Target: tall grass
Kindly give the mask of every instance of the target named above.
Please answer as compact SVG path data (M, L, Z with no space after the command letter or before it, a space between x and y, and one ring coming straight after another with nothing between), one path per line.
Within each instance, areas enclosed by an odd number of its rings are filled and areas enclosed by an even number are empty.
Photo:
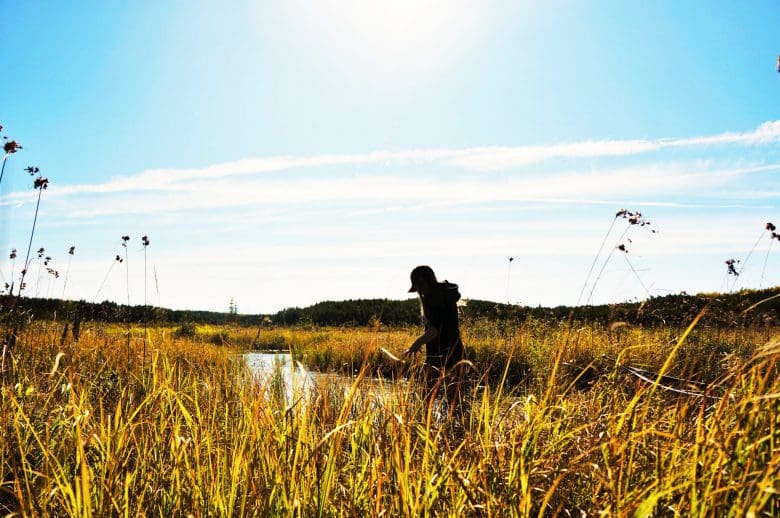
M61 324L35 323L22 334L14 356L16 379L0 388L0 512L27 515L227 515L358 516L399 515L516 516L569 514L648 515L776 515L780 458L778 353L780 341L774 331L670 330L552 326L531 322L509 333L483 321L464 328L477 368L485 372L491 361L506 379L519 357L532 380L513 389L511 384L482 379L470 392L469 412L442 420L435 404L426 405L414 382L389 384L379 400L367 363L356 361L357 376L321 383L303 398L287 399L273 378L253 379L232 347L217 347L202 339L215 329L200 329L193 338L176 338L172 329L149 329L151 360L144 371L140 352L125 360L122 328L92 325L83 330L79 342L60 344ZM619 369L610 368L586 391L573 390L564 362L585 360L602 352L668 372L687 373L706 358L718 365L705 375L717 380L725 391L714 399L678 396L625 378ZM414 330L266 330L261 339L292 345L300 358L331 348L330 358L373 358L380 346L397 351ZM256 331L231 328L223 331L237 343ZM134 333L135 345L144 337Z

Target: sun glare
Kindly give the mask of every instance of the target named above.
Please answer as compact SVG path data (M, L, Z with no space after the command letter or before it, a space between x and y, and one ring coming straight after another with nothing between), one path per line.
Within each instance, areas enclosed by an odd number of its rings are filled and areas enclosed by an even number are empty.
M336 53L328 59L353 61L357 60L360 64L387 69L393 72L434 67L448 63L457 58L463 49L475 40L484 24L483 19L488 9L486 3L479 3L468 0L322 0L318 2L296 2L290 16L306 27L306 44L317 48L321 52Z

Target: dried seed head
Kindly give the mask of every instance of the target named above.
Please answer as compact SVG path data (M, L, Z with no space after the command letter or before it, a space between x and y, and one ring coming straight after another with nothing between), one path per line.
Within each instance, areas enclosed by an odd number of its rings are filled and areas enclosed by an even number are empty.
M15 153L20 149L22 149L22 146L17 142L18 141L13 140L5 142L3 147L6 154L11 154Z
M16 258L17 256L17 251L14 247L11 252L9 258L10 259L12 260Z
M74 255L75 251L75 246L71 246L69 249L68 254L70 255Z
M621 217L619 218L627 219L630 225L638 225L642 227L652 224L649 221L645 220L643 214L637 211L633 212L626 209L620 209L616 214L616 218Z
M739 272L737 272L736 267L736 263L737 265L740 261L732 258L725 261L725 263L727 266L727 273L730 275L734 275L735 277L739 276Z
M48 185L49 182L47 178L44 178L39 176L39 177L35 179L34 184L34 188L37 189L43 189L41 190L47 189Z
M774 231L776 230L776 226L771 222L767 222L765 228L769 231Z

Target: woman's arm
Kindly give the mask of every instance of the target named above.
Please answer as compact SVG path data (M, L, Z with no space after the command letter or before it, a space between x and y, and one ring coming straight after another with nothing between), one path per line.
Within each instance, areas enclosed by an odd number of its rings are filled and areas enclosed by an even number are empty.
M419 351L423 345L428 343L438 337L438 330L434 327L429 327L424 334L417 338L411 346L404 352L404 356L408 356Z

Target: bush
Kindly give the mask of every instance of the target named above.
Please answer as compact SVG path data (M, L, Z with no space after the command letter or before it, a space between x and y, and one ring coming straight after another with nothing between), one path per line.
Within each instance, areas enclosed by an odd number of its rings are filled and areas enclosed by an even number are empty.
M177 338L185 338L192 339L197 336L197 326L193 323L185 323L177 329L173 335Z
M228 332L224 331L218 331L210 336L209 342L215 345L227 345L230 341L230 336Z

